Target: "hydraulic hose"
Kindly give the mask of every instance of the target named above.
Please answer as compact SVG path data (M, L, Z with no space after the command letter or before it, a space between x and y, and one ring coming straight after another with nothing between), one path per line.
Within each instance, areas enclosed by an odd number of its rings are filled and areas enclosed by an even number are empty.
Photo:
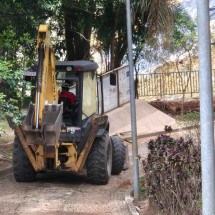
M42 84L42 75L43 69L44 53L44 44L42 43L39 44L38 53L38 68L36 82L36 92L37 96L36 99L37 97L36 106L37 104L36 109L36 129L38 129L39 125L39 119L40 103L40 96Z
M44 57L44 44L42 43L39 44L38 53L38 68L37 75L36 84L36 88L37 92L41 92L42 78L43 65Z

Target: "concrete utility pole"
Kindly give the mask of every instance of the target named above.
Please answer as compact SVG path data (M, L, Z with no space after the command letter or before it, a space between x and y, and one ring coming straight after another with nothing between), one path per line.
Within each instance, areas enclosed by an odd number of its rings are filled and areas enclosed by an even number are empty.
M199 53L199 67L200 73L199 77L200 81L200 113L201 135L201 157L202 179L202 215L215 215L215 180L214 157L214 135L213 112L213 105L212 82L211 59L210 29L209 6L209 0L197 0L198 22L198 31Z
M134 79L133 66L133 62L132 43L132 38L131 19L131 13L130 0L126 0L126 7L127 27L128 47L129 66L129 70L130 92L130 99L131 119L132 139L132 147L133 167L133 177L134 195L134 199L139 199L139 160L138 155L137 136L136 117L135 97Z

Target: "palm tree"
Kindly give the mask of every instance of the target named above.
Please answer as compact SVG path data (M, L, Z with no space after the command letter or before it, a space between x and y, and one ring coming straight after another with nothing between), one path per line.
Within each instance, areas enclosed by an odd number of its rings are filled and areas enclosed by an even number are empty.
M90 39L93 32L97 40L97 44L95 46L101 53L101 49L107 61L107 69L113 69L120 66L124 57L125 57L127 50L126 19L125 0L86 0L82 1L74 0L72 1L64 0L63 9L65 20L66 43L68 59L72 60L79 59L91 59L90 52ZM157 35L162 35L164 39L169 37L171 31L172 21L172 14L171 10L172 0L131 0L134 18L133 27L133 39L135 47L139 47L137 53L140 53L141 49L146 42L150 40L151 44L157 42Z
M174 1L172 0L140 0L138 5L141 9L142 14L145 19L148 31L148 36L150 37L155 34L160 33L166 34L167 35L171 33L173 22L173 15L172 6L174 5Z

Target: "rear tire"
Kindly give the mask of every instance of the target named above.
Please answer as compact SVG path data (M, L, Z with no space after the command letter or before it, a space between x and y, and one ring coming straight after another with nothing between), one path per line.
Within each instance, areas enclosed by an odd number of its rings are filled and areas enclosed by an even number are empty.
M13 171L14 177L17 182L28 182L35 181L37 173L36 172L32 166L30 161L26 154L20 141L18 137L16 135L14 140L13 155L12 163L13 167Z
M110 140L110 138L107 132L103 132L105 133L100 137L97 137L94 142L91 149L86 162L87 170L88 181L93 184L103 185L108 183L109 179L111 175L112 165L112 144Z
M123 169L124 164L125 160L126 152L125 146L122 139L120 137L116 136L112 136L111 138L113 150L112 168L112 173L113 175L117 175L120 174Z

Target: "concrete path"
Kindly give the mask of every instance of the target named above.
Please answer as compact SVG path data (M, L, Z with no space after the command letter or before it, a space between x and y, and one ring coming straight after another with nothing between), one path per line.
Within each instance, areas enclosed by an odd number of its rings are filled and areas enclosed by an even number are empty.
M137 134L149 133L163 131L166 124L167 125L173 125L177 122L174 121L176 120L171 117L155 108L142 100L136 100L136 108L137 130ZM112 135L131 131L130 107L130 103L127 104L119 108L113 110L107 113L109 117L110 125L110 134Z

